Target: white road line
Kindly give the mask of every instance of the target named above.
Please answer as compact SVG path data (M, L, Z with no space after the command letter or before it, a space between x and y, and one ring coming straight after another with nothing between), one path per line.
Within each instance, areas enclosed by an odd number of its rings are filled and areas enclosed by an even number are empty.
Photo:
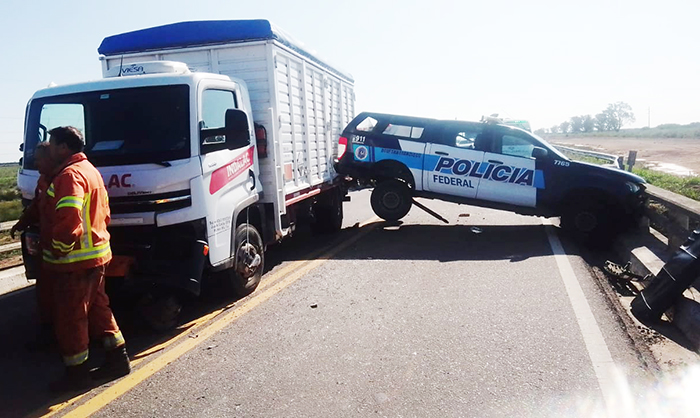
M615 405L614 399L615 393L615 364L598 325L571 265L550 221L544 218L543 222L552 251L578 323L606 405L609 408Z

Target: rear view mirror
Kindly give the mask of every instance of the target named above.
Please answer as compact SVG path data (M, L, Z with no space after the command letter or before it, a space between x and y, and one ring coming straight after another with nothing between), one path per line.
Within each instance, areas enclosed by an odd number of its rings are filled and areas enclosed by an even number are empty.
M225 115L224 128L201 129L200 137L202 138L201 151L204 154L220 150L227 149L232 150L248 146L250 143L250 126L248 122L248 115L243 111L236 109L227 109Z
M534 147L532 151L532 157L536 159L542 159L548 156L548 150L544 148L538 147Z
M229 149L237 149L249 145L250 141L250 129L248 121L248 117L246 113L238 109L227 109L225 116L225 121L226 141Z

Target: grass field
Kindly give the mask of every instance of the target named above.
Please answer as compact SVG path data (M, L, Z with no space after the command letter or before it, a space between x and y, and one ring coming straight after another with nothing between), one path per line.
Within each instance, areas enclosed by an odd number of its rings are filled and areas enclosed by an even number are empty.
M648 183L672 192L700 201L700 177L695 176L683 177L676 176L644 168L633 168L633 172L645 179Z
M21 195L17 188L17 173L19 168L17 164L8 165L0 166L0 222L14 220L18 219L22 211Z

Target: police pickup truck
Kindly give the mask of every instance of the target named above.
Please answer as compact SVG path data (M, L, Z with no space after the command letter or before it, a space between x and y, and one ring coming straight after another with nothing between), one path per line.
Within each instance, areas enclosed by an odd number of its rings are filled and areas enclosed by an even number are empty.
M541 138L521 129L493 123L453 121L364 112L351 121L339 139L337 171L364 185L374 186L370 202L375 213L383 219L395 221L405 216L413 205L413 196L511 211L526 215L561 216L562 226L584 239L608 237L632 224L641 216L645 202L643 178L624 171L571 160Z

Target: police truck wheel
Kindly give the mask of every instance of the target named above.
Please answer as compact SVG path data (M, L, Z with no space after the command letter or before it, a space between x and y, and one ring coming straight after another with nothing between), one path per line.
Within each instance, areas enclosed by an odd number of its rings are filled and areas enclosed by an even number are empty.
M411 192L406 183L395 179L382 182L376 186L371 195L371 206L376 215L385 220L390 221L396 221L404 217L409 211L412 205L412 201Z
M589 246L603 247L610 244L610 240L616 232L615 223L617 218L615 210L606 209L604 205L599 204L595 202L579 202L579 205L573 205L561 216L561 227L571 233L578 240Z
M259 284L263 273L264 265L264 248L263 241L256 228L249 224L242 224L237 227L235 234L234 247L235 267L225 271L225 276L226 284L235 295L239 297L243 297L253 292Z

